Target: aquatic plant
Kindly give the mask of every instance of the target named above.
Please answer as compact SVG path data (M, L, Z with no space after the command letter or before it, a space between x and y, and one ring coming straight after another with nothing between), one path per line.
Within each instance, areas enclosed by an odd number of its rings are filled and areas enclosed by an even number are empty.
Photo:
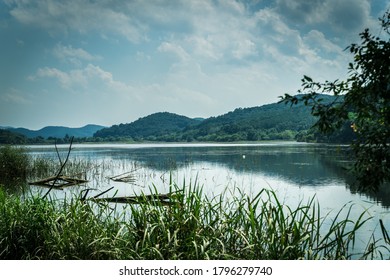
M390 257L389 245L380 243L380 239L374 239L367 245L367 249L358 256L351 253L356 236L362 225L370 219L364 211L355 222L349 217L352 205L348 205L339 211L335 218L321 215L318 204L314 198L305 203L301 203L294 209L281 203L274 191L264 189L255 196L249 196L243 193L233 197L225 193L209 199L202 194L202 189L197 182L183 183L181 188L171 181L172 194L169 206L159 200L143 199L143 203L124 205L102 202L98 204L91 200L80 200L77 196L59 201L30 196L23 198L0 191L0 259L201 259L341 259L364 258L373 259ZM151 193L157 196L156 189L152 188Z

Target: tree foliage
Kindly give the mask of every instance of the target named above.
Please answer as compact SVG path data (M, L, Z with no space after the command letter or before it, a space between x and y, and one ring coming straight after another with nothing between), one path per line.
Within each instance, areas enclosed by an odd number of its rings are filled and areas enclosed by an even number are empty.
M111 127L102 129L98 131L94 134L94 137L130 137L135 140L143 140L149 137L158 137L172 133L181 131L188 127L199 123L200 121L183 116L171 113L165 112L161 112L159 113L155 113L145 117L141 118L134 122L127 124L123 124L115 125Z
M4 129L0 129L0 144L26 144L27 142L27 137L18 133L9 131Z
M351 145L355 155L355 163L354 167L360 187L377 190L379 185L390 178L390 153L389 149L390 139L390 45L389 37L390 32L390 14L388 10L380 20L382 29L381 37L372 35L369 28L360 33L361 42L357 44L351 44L347 49L355 59L348 65L349 75L345 81L338 80L334 81L317 82L305 75L302 80L302 89L298 91L301 95L293 96L286 93L281 102L296 104L302 101L307 105L311 106L312 115L317 116L318 120L315 126L323 133L333 132L348 123L357 137ZM324 103L321 97L322 93L333 94L336 98L332 103Z

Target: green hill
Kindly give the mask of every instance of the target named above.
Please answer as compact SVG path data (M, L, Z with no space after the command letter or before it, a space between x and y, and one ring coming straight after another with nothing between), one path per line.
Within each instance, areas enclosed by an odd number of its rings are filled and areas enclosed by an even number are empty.
M293 139L297 133L308 129L315 123L315 118L310 114L310 109L302 104L292 107L277 103L267 105L248 108L240 108L226 114L216 117L212 117L204 121L197 126L186 130L183 136L186 140L207 141L245 141L268 140L278 139L283 140L289 140Z
M73 136L77 138L80 137L92 137L95 132L103 128L103 126L90 124L79 128L74 128L59 126L48 126L43 128L39 130L31 130L24 128L7 128L7 130L21 134L29 138L41 137L46 138L52 137L55 138L64 138L67 134L69 137Z
M274 103L262 106L247 108L239 108L233 111L217 117L213 117L206 119L192 119L187 117L165 112L153 114L128 124L122 124L103 129L95 133L94 136L107 139L110 137L115 140L121 138L130 138L134 140L159 141L209 141L226 142L235 141L278 140L293 140L297 134L306 131L314 124L316 119L311 114L310 108L301 104L292 107L281 103Z
M186 129L200 123L201 121L197 119L193 119L183 116L166 112L160 112L139 119L129 124L121 124L102 129L98 131L94 134L94 137L99 137L103 138L112 137L120 137L131 138L135 140L160 140L164 138L164 136L170 135L173 133L182 133Z

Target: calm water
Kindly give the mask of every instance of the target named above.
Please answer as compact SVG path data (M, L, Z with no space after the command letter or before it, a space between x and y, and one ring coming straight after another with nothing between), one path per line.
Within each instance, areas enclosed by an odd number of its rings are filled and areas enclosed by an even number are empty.
M274 189L280 200L292 207L315 196L319 203L324 214L334 215L346 204L354 204L352 216L357 218L365 209L372 218L365 226L358 241L357 250L361 249L374 232L377 239L382 237L378 227L379 218L383 220L388 229L390 229L390 187L384 188L375 194L359 193L352 186L353 179L343 168L348 164L344 151L346 147L296 143L240 144L118 144L74 145L70 160L89 160L94 163L86 177L91 181L86 186L95 189L91 196L114 186L114 189L106 195L132 195L142 192L147 193L152 184L161 192L168 192L170 176L180 187L185 183L196 182L203 186L205 195L214 196L224 191L235 193L238 189L249 194L255 194L263 188ZM53 146L33 146L29 149L32 155L46 157L57 157ZM113 182L107 178L130 171L135 180L132 184ZM63 196L72 190L64 191L58 191L52 195ZM60 147L61 154L65 157L67 146ZM79 187L72 191L80 191Z

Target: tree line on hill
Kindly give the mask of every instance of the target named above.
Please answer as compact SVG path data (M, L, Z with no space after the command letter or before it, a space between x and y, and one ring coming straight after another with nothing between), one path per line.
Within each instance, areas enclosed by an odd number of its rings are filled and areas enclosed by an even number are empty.
M353 138L353 131L347 122L342 129L329 135L322 134L313 126L317 118L312 116L310 109L302 103L293 107L278 103L274 103L257 107L239 108L220 116L205 119L188 117L166 112L155 113L130 123L115 125L97 130L91 137L75 137L74 142L131 142L150 141L173 142L226 142L249 141L280 140L294 140L306 142L350 142ZM71 135L67 134L63 137L44 137L40 136L30 137L14 131L0 130L0 143L19 144L33 144L68 143ZM322 96L327 102L332 102L332 96Z
M67 135L63 137L54 137L50 136L48 137L38 136L32 137L28 137L20 133L12 131L5 129L0 129L0 144L24 145L43 144L67 144L70 142L71 136ZM98 142L102 140L94 137L75 137L74 142L82 143L87 142Z
M156 113L127 124L121 124L99 130L93 136L108 141L117 141L122 139L126 139L130 141L153 141L176 142L226 142L249 141L280 140L293 140L315 142L347 142L353 140L353 131L350 127L351 123L346 123L343 129L330 135L324 135L319 133L317 129L313 127L317 118L312 116L310 108L304 105L303 103L293 107L278 103L275 103L261 106L248 108L239 108L233 111L217 117L211 117L205 120L193 119L180 115L169 113ZM321 97L328 102L332 102L334 97L326 95Z

